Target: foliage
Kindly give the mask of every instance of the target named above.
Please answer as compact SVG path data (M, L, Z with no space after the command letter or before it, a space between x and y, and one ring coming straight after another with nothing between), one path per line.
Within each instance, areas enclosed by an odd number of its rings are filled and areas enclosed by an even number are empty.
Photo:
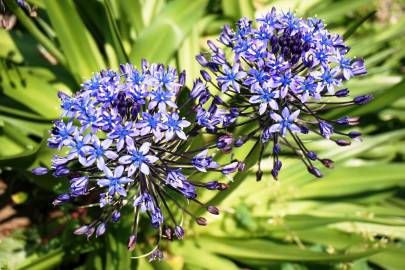
M14 207L25 212L34 224L28 229L14 232L0 242L0 265L6 269L48 269L64 267L70 269L302 269L403 269L405 230L404 172L405 148L405 100L404 63L405 21L403 1L382 0L373 2L362 0L294 0L290 1L244 0L223 1L193 0L87 0L33 0L28 2L38 7L38 17L30 18L11 0L4 0L8 7L19 18L16 27L10 31L0 30L0 158L1 178L9 188L0 198L2 208L12 200ZM129 61L138 65L142 58L173 65L188 72L187 86L199 75L199 67L193 56L207 49L205 41L216 36L224 23L232 24L242 16L252 17L274 6L283 10L294 9L301 16L317 16L325 20L331 29L347 36L351 47L350 56L364 57L369 75L349 81L348 86L354 95L372 93L376 99L367 105L353 109L341 109L328 116L358 115L362 117L361 132L366 135L362 141L337 150L332 143L314 140L308 143L325 157L332 157L336 161L335 168L326 172L323 180L314 179L296 159L289 159L277 182L273 181L266 163L270 163L269 153L265 152L262 166L264 174L261 182L255 182L254 158L258 155L255 145L247 144L237 150L235 156L246 161L251 169L238 175L228 190L217 195L202 194L205 201L219 205L222 211L219 217L207 217L209 226L202 228L189 225L187 240L166 243L166 261L149 264L146 258L130 259L152 250L153 235L144 230L144 240L131 254L126 248L131 220L116 226L105 236L91 243L70 234L92 209L73 210L66 205L63 214L49 207L53 197L66 188L61 182L46 176L31 176L29 168L46 164L53 152L43 147L51 121L59 116L58 90L73 92L80 88L80 83L94 72L106 67L117 68L119 63ZM10 196L20 192L27 194L25 200Z

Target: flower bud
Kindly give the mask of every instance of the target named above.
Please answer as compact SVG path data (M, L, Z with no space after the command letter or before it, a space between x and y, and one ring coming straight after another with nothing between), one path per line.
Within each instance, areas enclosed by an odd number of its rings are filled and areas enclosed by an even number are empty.
M170 227L166 227L165 229L164 227L164 234L169 241L173 240L173 232L171 228Z
M184 230L181 226L177 225L176 224L174 231L174 233L177 239L183 239L184 235Z
M353 101L355 102L355 104L359 105L363 105L369 103L373 98L373 96L369 95L365 95L363 96L359 96L355 97Z
M114 212L112 214L111 219L113 223L117 222L120 218L121 216L120 212L116 210L114 210Z
M343 139L339 139L335 141L336 144L340 146L348 146L352 143L351 142Z
M332 160L328 159L322 159L321 161L323 165L327 168L333 168L334 166L334 162Z
M349 132L348 135L350 138L355 139L361 136L362 134L362 133L355 131L351 131L353 132Z
M230 135L223 135L219 137L217 142L216 144L217 148L222 149L223 149L232 145L233 143L233 137Z
M207 67L208 62L202 54L200 54L195 57L196 60L200 65L205 67L206 65Z
M256 181L261 181L263 174L263 172L260 168L256 173Z
M136 239L137 241L136 235L131 235L129 238L128 245L128 249L129 251L133 251L135 249L136 243Z
M32 168L32 173L35 175L43 175L47 174L49 170L47 168L43 167L38 167L33 169Z
M207 71L203 70L201 70L200 73L203 78L206 82L210 82L212 79L210 75Z
M81 235L85 234L89 231L90 227L86 225L82 226L77 229L73 232L76 235Z
M207 208L208 212L214 215L219 215L219 209L216 207L212 206L208 206Z
M186 72L183 70L179 75L178 83L183 86L184 84L185 86L186 76Z
M307 153L307 157L312 160L316 160L317 158L317 154L314 152L310 151Z
M106 230L106 226L104 222L100 223L97 227L96 231L96 235L97 237L102 235L104 234Z
M317 177L318 178L322 178L323 176L318 168L311 166L312 167L308 167L308 172Z
M198 217L196 220L196 222L198 225L205 226L207 225L207 223L206 219L202 217Z
M335 96L338 97L345 97L349 95L349 90L346 88L339 90L335 92Z
M70 199L70 195L68 194L62 194L60 195L54 200L52 204L55 206L61 205L69 201Z

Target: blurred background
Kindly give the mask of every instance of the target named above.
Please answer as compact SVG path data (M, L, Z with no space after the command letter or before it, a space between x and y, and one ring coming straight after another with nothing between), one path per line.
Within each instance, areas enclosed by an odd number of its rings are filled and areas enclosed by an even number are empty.
M14 0L2 0L6 6L0 18L6 29L0 29L0 269L208 269L212 270L255 269L303 270L310 269L400 270L405 268L405 81L405 0L290 0L280 1L258 0L27 0L33 9L29 12L19 9ZM298 16L316 16L326 21L330 30L351 37L346 41L352 48L349 55L365 58L369 74L352 80L347 85L353 95L372 93L376 98L366 106L334 111L330 118L348 114L362 117L360 131L365 134L363 141L342 149L329 142L312 140L311 146L325 157L333 158L336 163L335 169L326 171L324 180L315 180L297 160L288 159L277 183L271 179L269 168L264 167L263 181L256 183L254 169L237 176L243 183L220 203L221 216L208 218L209 226L201 228L189 226L185 240L163 243L166 260L149 264L147 258L130 259L150 251L153 234L143 230L144 239L131 254L126 248L131 218L112 226L104 237L88 240L72 236L72 230L87 219L87 209L68 206L58 209L51 207L53 198L66 189L66 182L44 176L33 177L29 169L42 164L48 165L52 153L44 144L51 121L59 116L58 90L73 93L80 89L80 84L94 72L106 67L117 68L119 63L130 61L137 66L142 58L173 65L188 72L187 86L199 75L199 65L193 60L196 54L207 49L206 40L215 39L224 23L233 24L242 16L253 18L273 8L296 11ZM238 158L249 160L249 144L236 152ZM202 194L205 201L210 200L210 194Z

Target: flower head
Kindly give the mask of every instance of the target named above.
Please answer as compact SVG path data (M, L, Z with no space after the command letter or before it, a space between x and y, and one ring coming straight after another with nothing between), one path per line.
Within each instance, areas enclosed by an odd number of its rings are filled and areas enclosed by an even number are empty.
M217 132L222 135L227 129L244 125L251 130L244 138L235 138L233 146L239 146L249 139L261 140L263 151L266 144L272 144L273 167L272 174L276 178L282 166L279 156L281 144L289 148L299 156L312 174L318 177L322 175L313 163L318 160L326 166L324 160L319 158L305 146L302 137L311 132L333 141L340 145L348 145L349 142L338 137L346 136L350 139L358 137L339 130L338 126L357 124L353 118L343 119L325 119L323 113L336 107L365 104L372 100L371 96L360 96L350 100L341 101L337 99L347 97L350 91L341 88L343 82L367 72L363 60L347 58L348 49L340 35L329 32L322 21L316 18L299 19L292 12L278 13L273 7L272 11L257 19L257 27L253 27L252 22L245 17L238 21L235 31L226 25L218 39L219 45L210 40L208 44L211 52L198 55L196 59L204 68L201 73L205 83L200 79L196 80L193 88L192 95L196 102L197 122L211 132ZM223 143L219 141L218 148L223 149ZM220 102L222 96L226 102ZM231 150L228 144L226 151ZM256 122L256 127L250 124ZM258 163L260 172L260 159Z
M121 211L127 202L134 208L135 218L134 228L129 246L132 249L136 238L139 213L146 213L152 226L164 232L170 240L173 236L183 238L184 230L176 219L176 213L181 212L189 214L200 225L203 219L195 216L185 208L184 203L178 201L180 196L204 206L197 198L197 188L224 190L228 185L215 182L202 183L191 180L190 175L208 171L222 172L226 165L222 166L214 161L208 150L215 147L215 143L195 149L191 147L187 140L197 132L199 127L182 117L176 98L184 83L184 73L177 77L177 71L173 68L157 64L149 64L144 60L141 71L128 64L122 65L120 72L109 70L102 71L82 85L82 89L72 97L60 92L62 113L60 119L55 122L47 146L59 150L59 155L55 155L52 161L52 167L49 171L56 176L67 176L70 180L70 188L68 193L58 196L53 204L58 205L85 195L90 200L96 198L102 212L96 220L78 229L75 233L90 236L95 232L97 236L102 235L106 230L108 222L117 222L121 216ZM34 174L40 175L48 173L48 169L41 167L33 170ZM211 205L208 211L216 213Z

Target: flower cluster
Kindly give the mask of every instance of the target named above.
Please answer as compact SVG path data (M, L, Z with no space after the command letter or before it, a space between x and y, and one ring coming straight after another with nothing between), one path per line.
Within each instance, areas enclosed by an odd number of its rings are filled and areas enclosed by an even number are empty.
M117 222L120 218L122 209L126 203L131 202L134 209L134 225L128 248L133 249L136 241L137 227L140 213L146 213L153 227L159 229L168 239L184 237L184 230L176 219L176 212L183 212L192 216L199 225L206 225L206 220L201 217L196 217L185 208L184 203L177 201L182 197L189 201L193 201L207 208L208 212L218 215L218 209L213 206L207 206L197 200L196 188L200 187L212 190L222 190L227 188L227 184L216 181L200 182L190 180L187 175L210 171L215 171L225 174L232 173L242 166L236 160L224 166L215 162L209 152L209 148L215 148L215 144L193 149L185 139L197 133L198 127L180 116L179 106L176 102L179 92L184 85L185 73L178 75L174 68L143 61L141 71L129 64L121 65L120 71L106 70L96 74L82 85L82 89L73 96L58 92L63 112L59 120L55 121L48 143L49 147L58 149L60 154L53 157L51 171L43 167L33 169L33 174L45 174L50 172L56 177L67 176L70 180L70 191L57 197L53 204L59 205L82 196L95 199L102 209L100 216L89 224L77 229L75 233L90 236L94 233L98 236L104 234L108 222Z
M233 138L228 135L220 137L218 143L220 147L227 147L227 151L234 146L239 146L249 139L261 140L262 154L266 145L271 144L273 161L272 175L276 179L282 166L279 156L282 145L296 153L305 164L309 172L318 177L323 177L320 171L313 163L318 160L327 167L333 167L333 162L328 159L322 159L306 147L301 137L311 132L333 141L342 146L349 145L351 141L343 138L355 139L362 135L358 132L345 133L339 130L338 126L350 126L358 123L358 117L346 117L331 120L324 117L326 111L339 107L364 104L372 100L371 96L358 96L350 100L346 98L349 94L349 90L341 87L343 82L353 77L367 73L363 60L350 58L346 56L350 48L345 45L341 36L329 32L322 21L316 18L301 19L296 17L291 12L279 13L273 8L271 12L256 20L257 27L252 27L252 21L244 18L238 21L235 31L226 25L219 37L220 46L211 41L207 41L211 52L198 55L196 59L203 67L201 74L202 79L195 80L191 95L196 101L197 122L209 131L216 133L227 131L233 127L256 123L248 134L240 138ZM259 161L258 181L262 174Z

